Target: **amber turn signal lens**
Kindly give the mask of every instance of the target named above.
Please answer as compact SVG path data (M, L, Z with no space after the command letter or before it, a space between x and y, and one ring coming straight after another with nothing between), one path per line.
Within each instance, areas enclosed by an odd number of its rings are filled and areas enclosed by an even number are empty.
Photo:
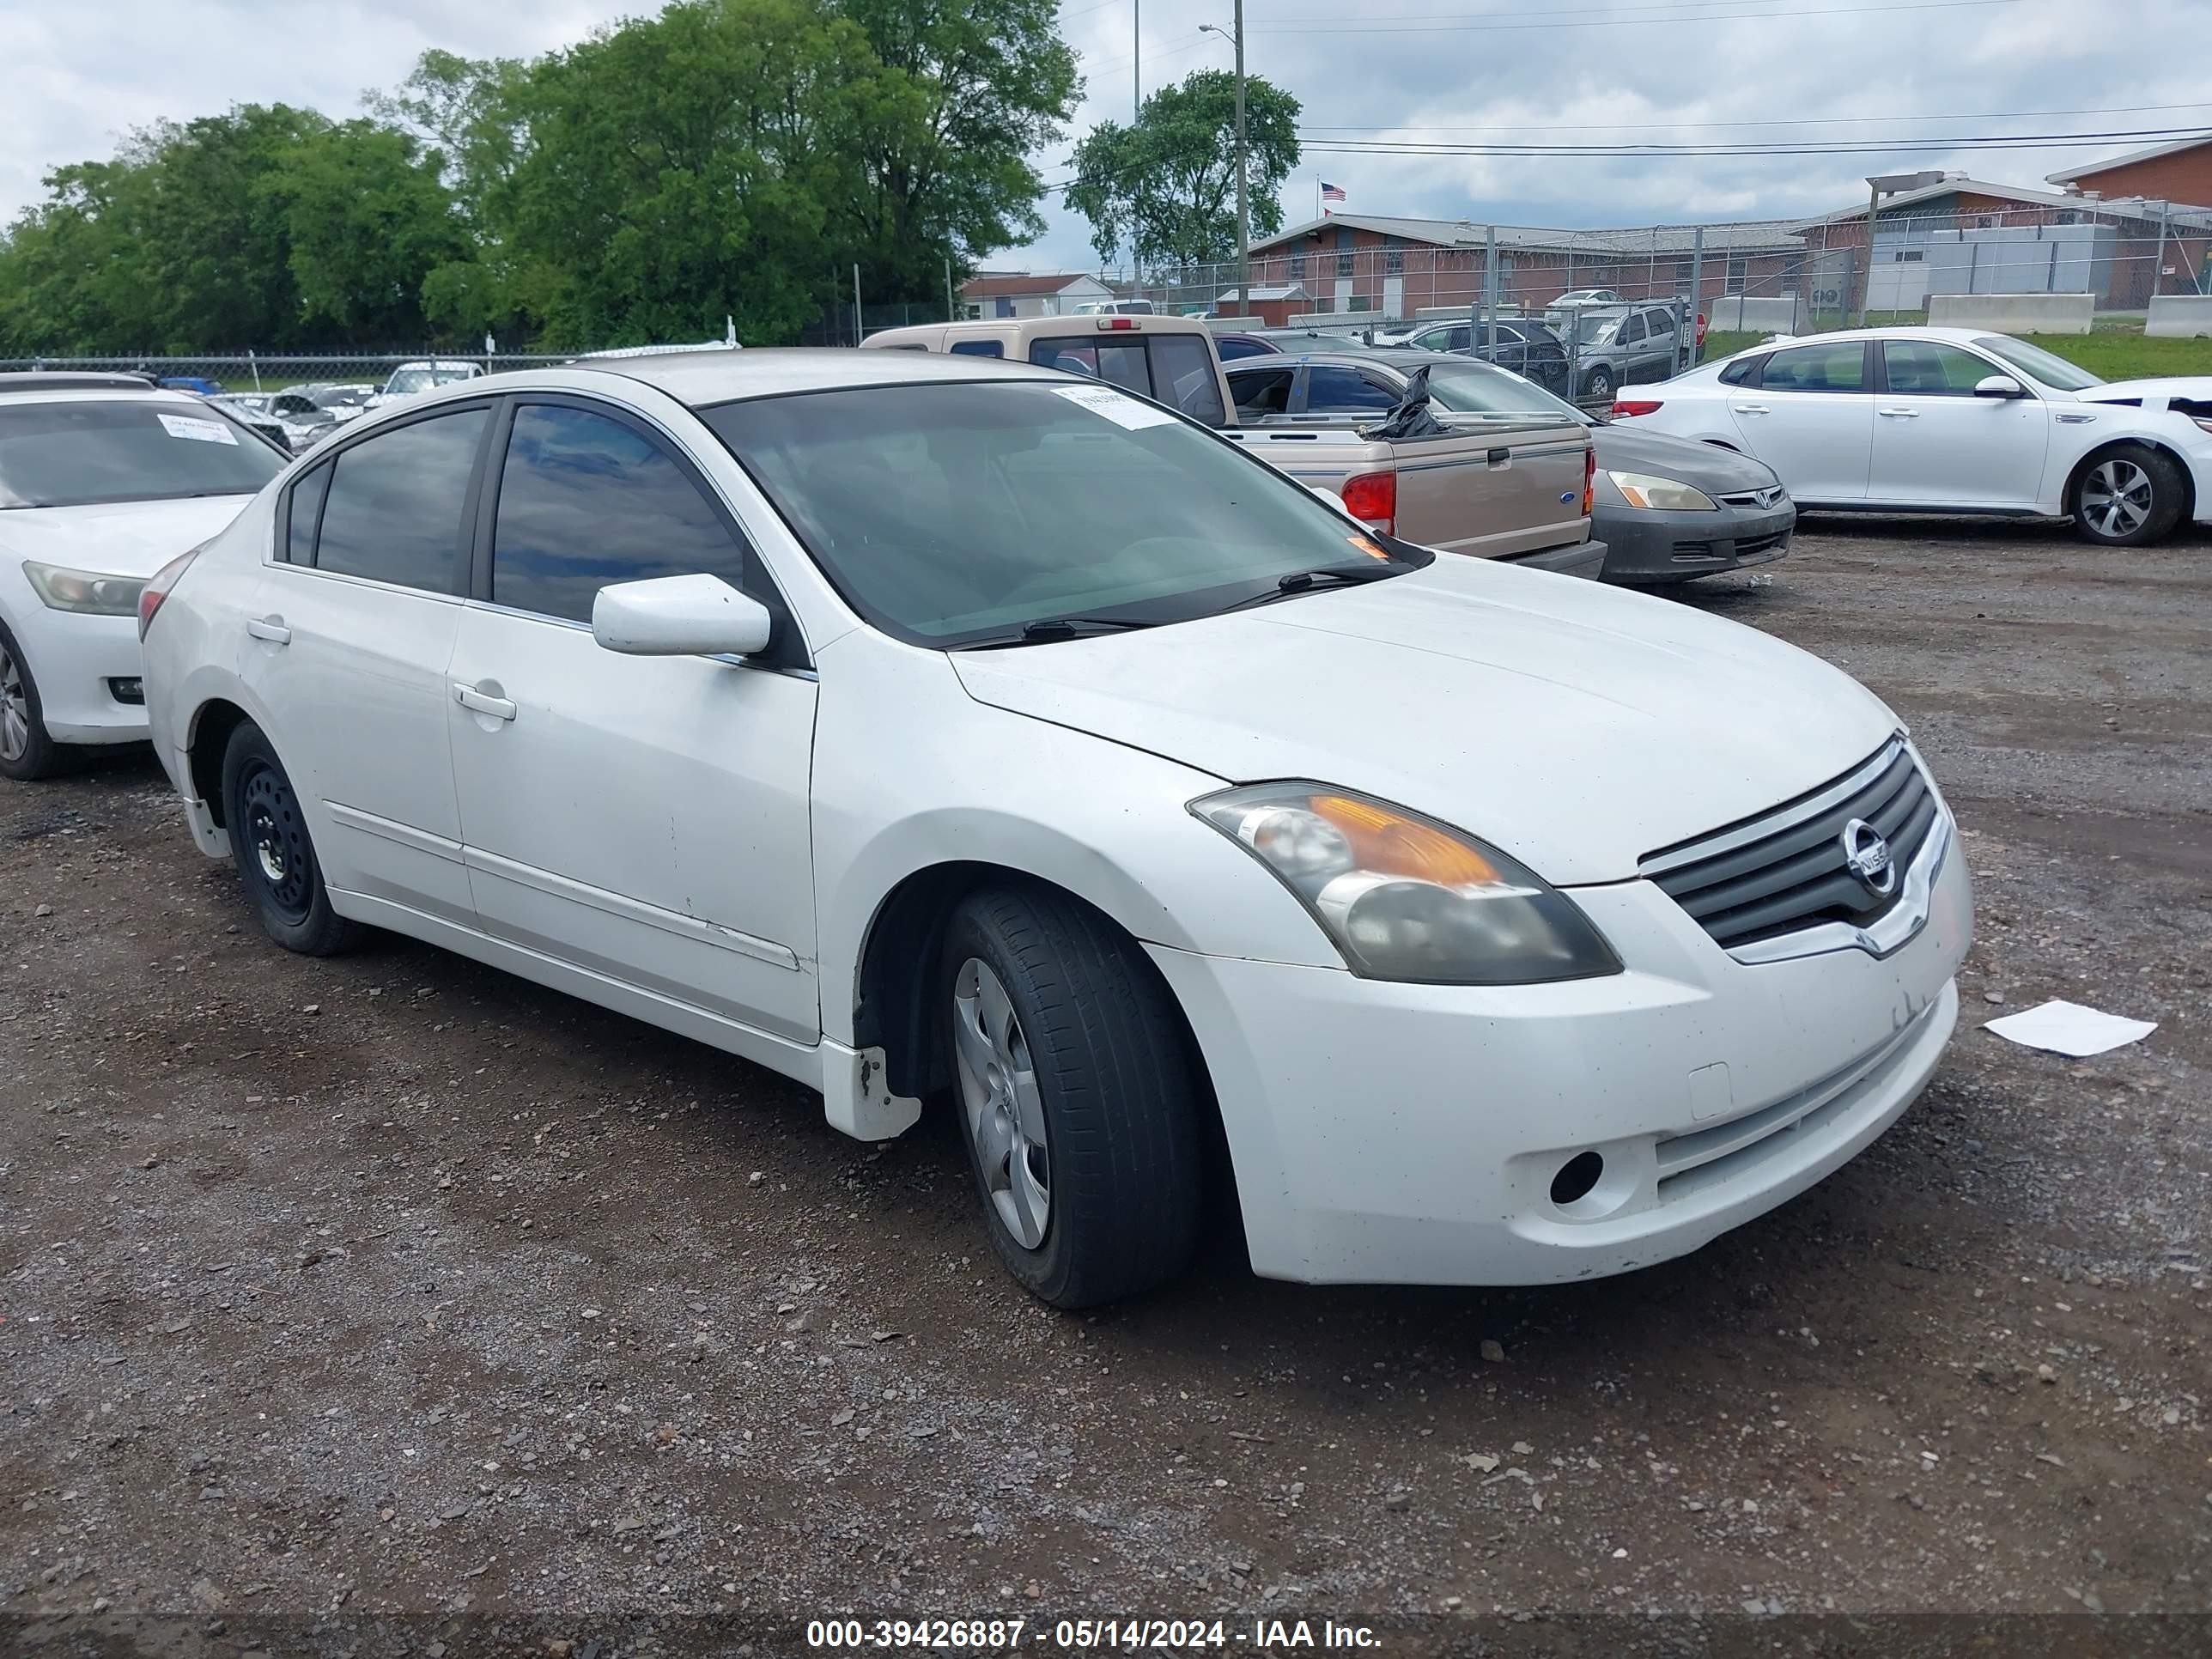
M1319 795L1311 799L1310 810L1344 833L1358 867L1452 887L1496 884L1501 879L1497 870L1470 847L1428 824L1391 812L1370 802L1334 795Z

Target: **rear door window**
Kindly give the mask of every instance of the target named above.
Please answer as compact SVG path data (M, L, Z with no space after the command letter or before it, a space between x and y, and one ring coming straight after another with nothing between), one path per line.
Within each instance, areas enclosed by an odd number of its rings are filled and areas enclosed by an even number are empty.
M332 476L321 516L314 561L316 568L442 593L457 592L461 586L464 508L489 410L477 406L381 430L334 458Z
M1316 414L1383 412L1396 406L1397 394L1350 368L1322 364L1310 367L1305 410Z
M1000 359L1004 355L1003 343L996 339L982 340L963 340L954 343L950 348L951 355L965 355Z
M1760 389L1775 392L1858 393L1865 391L1865 349L1863 342L1850 341L1779 349L1766 359L1759 381Z
M1231 377L1231 390L1240 416L1254 419L1287 414L1296 369L1286 366L1237 373Z

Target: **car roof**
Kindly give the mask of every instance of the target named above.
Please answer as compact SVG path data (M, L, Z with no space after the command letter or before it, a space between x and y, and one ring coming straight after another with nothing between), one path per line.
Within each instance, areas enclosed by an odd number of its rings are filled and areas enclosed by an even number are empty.
M1037 380L1066 383L1071 377L1064 372L1006 359L910 349L840 348L767 348L733 352L723 349L575 365L570 373L615 376L653 385L692 407L792 393L925 382Z
M1990 337L2011 337L2001 330L1987 328L1976 329L1940 325L1907 325L1863 329L1832 331L1818 333L1783 337L1764 341L1732 354L1729 359L1799 346L1840 341L1863 341L1866 339L1921 339L1968 345Z
M69 371L17 371L0 374L0 394L33 393L42 394L63 392L113 392L143 394L159 390L150 377L131 374Z

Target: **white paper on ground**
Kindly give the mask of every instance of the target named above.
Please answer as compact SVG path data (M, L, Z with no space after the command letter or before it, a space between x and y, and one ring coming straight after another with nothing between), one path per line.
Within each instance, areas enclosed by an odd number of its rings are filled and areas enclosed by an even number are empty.
M2078 1058L2098 1054L2141 1039L2157 1029L2157 1023L2125 1018L2063 1000L2050 1000L2034 1008L1985 1022L1985 1029L2016 1043Z

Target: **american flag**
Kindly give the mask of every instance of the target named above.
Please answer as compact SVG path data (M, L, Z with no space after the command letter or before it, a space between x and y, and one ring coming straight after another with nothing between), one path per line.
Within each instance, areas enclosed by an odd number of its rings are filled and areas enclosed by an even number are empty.
M1343 187L1322 181L1320 185L1321 199L1324 202L1344 202L1346 198L1346 192Z

